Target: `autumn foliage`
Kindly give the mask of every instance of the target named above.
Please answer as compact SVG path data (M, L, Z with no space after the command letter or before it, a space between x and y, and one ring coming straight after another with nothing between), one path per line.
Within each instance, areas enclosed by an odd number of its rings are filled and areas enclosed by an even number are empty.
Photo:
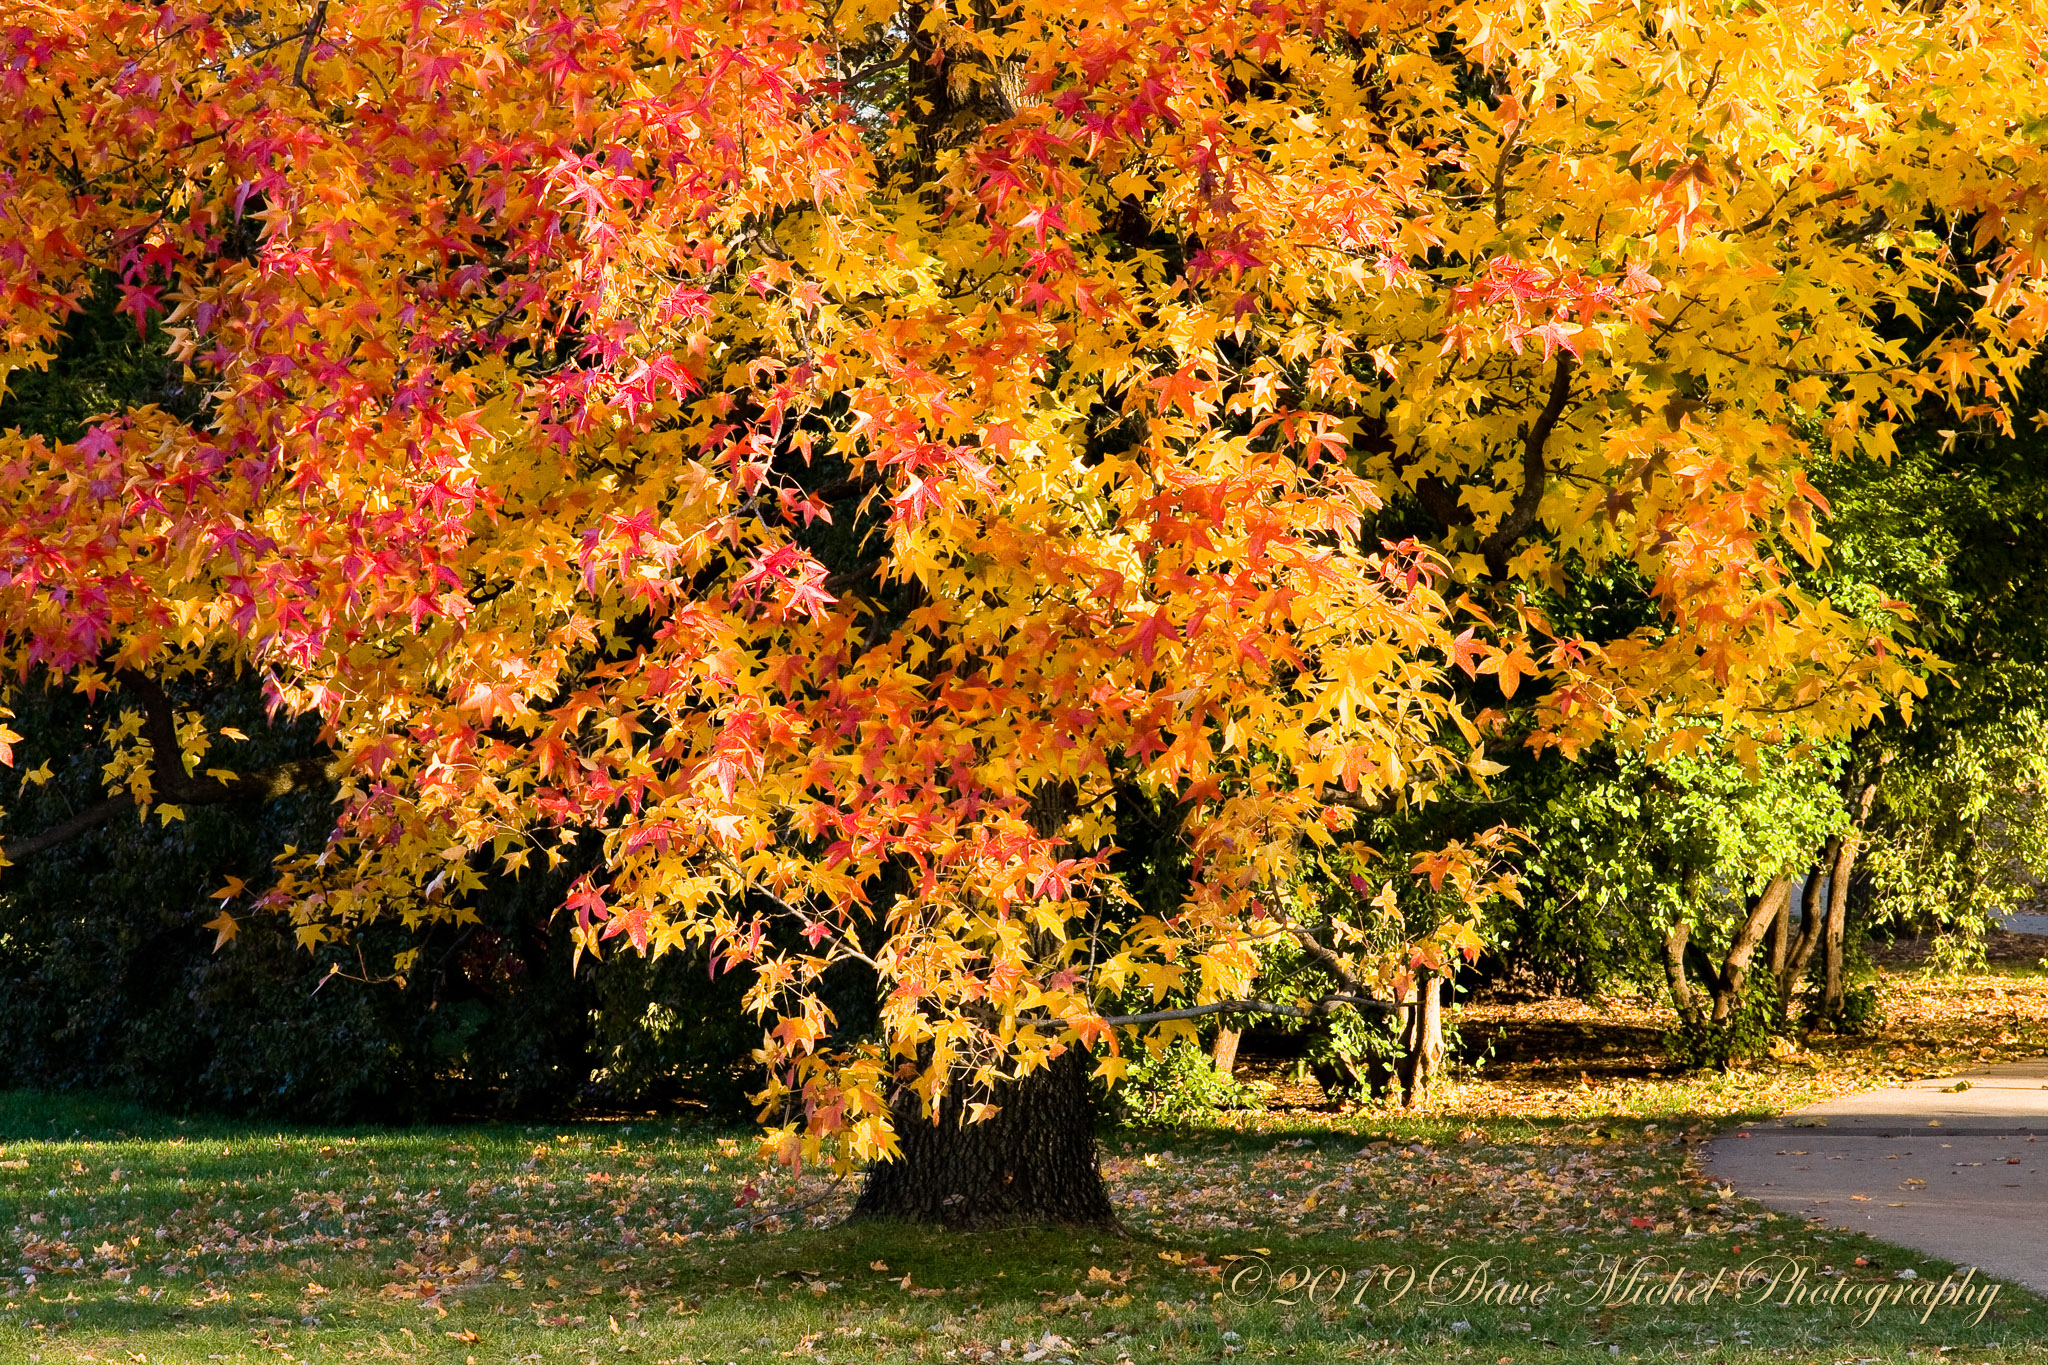
M1818 457L1886 456L1894 427L1935 403L1991 427L2048 325L2041 242L2048 87L2036 5L1132 4L438 4L343 0L247 6L10 0L0 11L0 373L40 364L93 290L168 333L199 413L113 412L74 444L0 437L0 658L16 684L255 669L279 713L318 715L342 794L336 835L231 902L287 912L310 944L377 917L456 918L480 881L601 841L601 867L567 901L589 952L710 942L724 967L753 969L771 1114L791 1153L868 1157L888 1147L887 1077L910 1058L929 1097L958 1072L1031 1069L1067 1045L1117 1046L1120 995L1243 999L1261 939L1287 933L1302 851L1501 761L1503 708L1568 752L1614 730L1663 748L1841 733L1920 684L1905 623L1803 596L1789 565L1825 553L1825 504L1802 473ZM1195 872L1177 914L1141 913L1106 867L1121 814L1146 801L1174 811ZM169 772L233 778L235 742L190 713L171 739L131 716L107 780L147 808ZM831 964L859 960L880 977L885 1039L839 1046L817 984ZM1347 991L1382 989L1474 942L1459 916L1428 940L1370 959L1329 942ZM1648 624L1566 624L1545 603L1595 574L1636 584ZM1411 870L1471 907L1502 890L1490 848L1453 848Z

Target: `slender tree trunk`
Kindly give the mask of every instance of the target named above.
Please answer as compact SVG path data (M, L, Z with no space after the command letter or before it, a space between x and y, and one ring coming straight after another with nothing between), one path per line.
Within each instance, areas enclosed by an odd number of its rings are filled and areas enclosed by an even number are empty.
M1781 1020L1789 1017L1790 1002L1804 976L1822 937L1822 927L1828 916L1826 897L1843 842L1837 835L1825 844L1802 890L1799 928L1778 975Z
M1758 899L1730 946L1713 989L1712 1022L1724 1023L1732 1016L1740 1001L1752 959L1770 927L1789 900L1792 879L1782 875L1772 879Z
M1698 1010L1694 992L1687 978L1686 958L1690 937L1690 924L1681 920L1670 926L1664 940L1664 962L1667 982L1675 1012L1687 1023L1696 1022Z
M1220 1028L1213 1047L1212 1058L1217 1071L1226 1078L1233 1075L1242 1030L1227 1026Z
M1845 997L1844 955L1849 881L1861 844L1862 831L1867 821L1876 791L1875 784L1865 787L1860 796L1854 831L1840 843L1833 869L1824 938L1821 1013L1825 1018L1834 1018L1840 1013Z
M1768 971L1774 982L1783 982L1792 947L1792 897L1788 895L1772 922L1768 936Z
M1858 850L1857 840L1845 840L1836 860L1826 918L1823 957L1824 961L1821 1012L1824 1017L1832 1018L1840 1012L1845 996L1844 959L1848 882Z
M1415 1006L1407 1014L1408 1021L1403 1033L1404 1054L1400 1067L1404 1106L1411 1106L1428 1091L1440 1069L1444 1053L1441 1010L1443 977L1424 968L1417 973Z
M931 1223L962 1230L1043 1224L1115 1228L1116 1220L1098 1166L1086 1050L1071 1047L1054 1062L1020 1081L1000 1082L990 1094L967 1095L965 1085L956 1086L942 1101L936 1123L923 1115L916 1095L899 1092L892 1109L901 1155L871 1167L851 1218ZM962 1122L969 1100L997 1105L997 1113L979 1123Z

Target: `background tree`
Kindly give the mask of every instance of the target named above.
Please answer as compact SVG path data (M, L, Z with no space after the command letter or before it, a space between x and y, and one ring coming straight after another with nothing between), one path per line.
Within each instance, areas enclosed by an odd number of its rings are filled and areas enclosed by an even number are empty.
M244 13L93 0L7 28L4 371L42 365L97 271L119 278L121 312L163 317L201 406L120 411L71 442L8 438L0 618L11 672L67 678L84 693L136 676L169 696L214 671L253 667L278 714L314 718L343 802L334 837L283 862L253 896L315 948L379 923L466 922L485 875L592 857L566 898L583 948L706 949L752 976L773 1143L788 1160L881 1158L930 1113L996 1121L1037 1101L1072 1128L1081 1051L1114 1078L1125 1031L1241 1009L1260 942L1283 936L1322 958L1338 988L1302 1009L1344 1009L1473 943L1467 914L1389 955L1342 954L1292 917L1283 891L1307 850L1493 765L1500 702L1540 687L1521 738L1574 753L1609 733L1674 756L1727 732L1738 756L1848 729L1918 680L1889 619L1852 617L1802 589L1787 560L1817 551L1815 459L1887 453L1890 424L1933 395L1993 422L2048 319L2037 258L2041 60L2017 15L1813 3L1700 17L1486 5L787 7L479 6L432 25L381 0ZM979 1138L943 1122L904 1156L944 1189L935 1210L874 1193L878 1209L964 1221L1102 1216L1083 1145L951 1161ZM108 781L141 807L247 779L202 712L116 722ZM1127 900L1109 858L1119 810L1141 797L1167 807L1188 851L1189 891L1167 915ZM1644 585L1642 610L1613 634L1558 629L1538 594L1607 571ZM1502 887L1486 840L1435 848L1410 869L1469 907ZM1983 292L1959 328L1910 353L1878 323L1963 285ZM823 984L856 963L873 973L880 1023L865 1039L838 1030ZM1397 489L1437 518L1436 546L1366 530ZM1131 985L1196 1005L1112 1014ZM1928 226L1973 221L1967 260Z
M2011 433L1973 421L1950 427L1939 413L1926 420L1888 467L1830 466L1817 476L1837 509L1827 588L1837 599L1862 609L1882 597L1907 602L1945 665L1918 706L1856 737L1856 768L1871 799L1865 859L1853 899L1859 923L1895 931L1949 931L1965 957L1981 949L1982 933L2035 892L2048 870L2048 807L2044 807L2043 668L2048 665L2048 633L2035 602L2044 570L2044 515L2048 515L2048 453L2041 410L2048 397L2036 377L2015 396L2014 409L2030 416Z

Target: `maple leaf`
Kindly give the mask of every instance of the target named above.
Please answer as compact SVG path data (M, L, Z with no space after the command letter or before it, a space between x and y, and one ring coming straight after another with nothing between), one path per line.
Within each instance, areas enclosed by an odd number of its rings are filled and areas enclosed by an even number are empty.
M215 930L217 936L213 951L217 952L236 937L239 927L237 920L227 911L223 911L212 920L206 922L203 927Z
M1452 649L1453 660L1457 667L1469 677L1476 677L1476 667L1474 661L1486 658L1491 652L1486 644L1475 639L1477 627L1468 627L1454 639Z

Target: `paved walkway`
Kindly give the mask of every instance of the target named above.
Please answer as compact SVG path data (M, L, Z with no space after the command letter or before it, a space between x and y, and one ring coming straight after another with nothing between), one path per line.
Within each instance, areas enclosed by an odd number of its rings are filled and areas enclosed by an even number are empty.
M1730 1130L1707 1145L1702 1166L1710 1178L1779 1211L1826 1219L1833 1223L2048 1294L2048 1059L1978 1069L1897 1088L1854 1095L1789 1113L1780 1119Z

